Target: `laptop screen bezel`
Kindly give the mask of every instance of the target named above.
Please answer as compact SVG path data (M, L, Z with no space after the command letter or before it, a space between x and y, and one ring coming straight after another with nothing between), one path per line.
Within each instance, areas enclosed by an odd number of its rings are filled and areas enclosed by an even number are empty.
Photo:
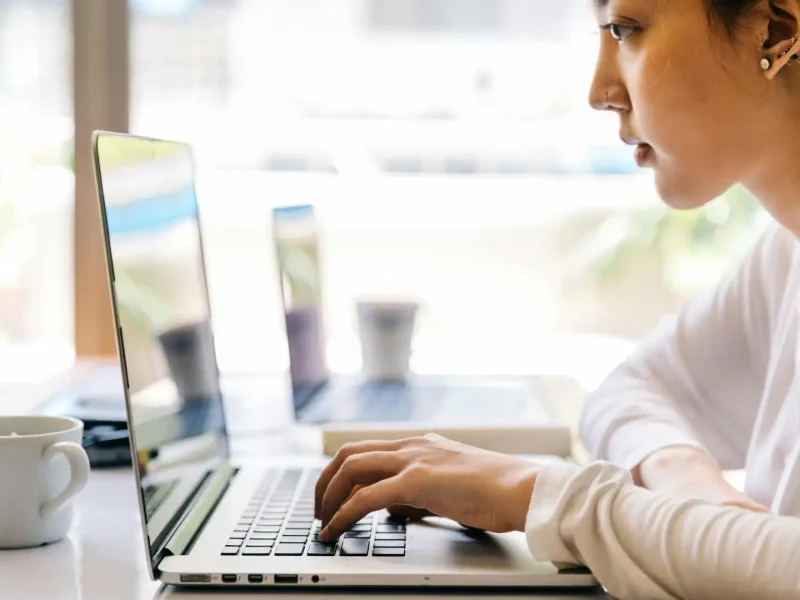
M196 197L196 176L194 156L191 146L185 143L149 137L99 130L92 133L92 150L96 189L96 195L100 220L107 279L114 325L114 333L122 378L123 391L129 434L129 440L143 540L147 556L150 575L154 581L158 578L158 565L165 555L165 547L169 537L169 533L156 544L151 544L147 526L146 510L143 499L142 488L142 477L137 458L138 452L136 440L133 430L133 414L124 344L121 333L121 324L115 288L115 278L101 168L99 145L101 138L121 138L156 144L165 143L182 146L190 158L192 187ZM211 344L214 355L214 365L218 379L220 373L213 332L213 319L208 288L207 272L199 206L199 201L195 218L200 257L200 268L203 276L205 300L208 312L208 319L211 326ZM220 408L222 416L222 429L220 433L223 444L222 466L230 465L230 445L224 403L220 398ZM184 519L196 499L198 493L203 487L199 486L194 492L178 514L172 519L170 531L174 530Z

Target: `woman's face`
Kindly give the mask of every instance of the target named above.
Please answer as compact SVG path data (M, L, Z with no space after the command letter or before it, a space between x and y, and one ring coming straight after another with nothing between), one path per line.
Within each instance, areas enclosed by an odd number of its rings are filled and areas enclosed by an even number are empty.
M716 198L735 182L742 180L758 159L766 118L764 104L769 91L768 82L760 68L761 46L758 34L743 27L735 40L729 40L719 25L710 25L702 0L592 0L601 31L598 61L589 100L594 108L619 113L621 137L634 146L638 164L654 169L658 192L669 205L679 208L694 208Z

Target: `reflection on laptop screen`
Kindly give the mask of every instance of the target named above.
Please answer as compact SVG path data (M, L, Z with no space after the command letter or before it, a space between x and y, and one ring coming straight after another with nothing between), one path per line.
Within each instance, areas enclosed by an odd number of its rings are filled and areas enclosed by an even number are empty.
M325 336L323 296L318 233L314 208L310 205L276 207L272 212L273 236L289 351L294 402L296 410L300 410L311 400L318 389L327 383L329 375L325 354Z
M150 547L153 554L198 487L227 457L227 442L210 316L190 148L182 144L102 134L97 139L97 167L112 268L124 366L123 373L127 373L133 436Z

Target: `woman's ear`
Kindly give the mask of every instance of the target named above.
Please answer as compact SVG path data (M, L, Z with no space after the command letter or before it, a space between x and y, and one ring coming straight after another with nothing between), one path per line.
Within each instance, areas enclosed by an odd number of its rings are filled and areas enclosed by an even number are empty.
M800 0L762 0L755 9L752 18L762 41L760 64L768 79L773 79L791 60L796 60L800 51Z

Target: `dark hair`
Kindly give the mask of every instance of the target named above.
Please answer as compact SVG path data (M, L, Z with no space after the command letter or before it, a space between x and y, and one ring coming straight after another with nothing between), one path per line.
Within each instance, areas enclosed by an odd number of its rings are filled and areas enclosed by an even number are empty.
M711 22L721 25L729 36L733 36L736 32L741 19L758 4L759 0L705 0L707 13Z

